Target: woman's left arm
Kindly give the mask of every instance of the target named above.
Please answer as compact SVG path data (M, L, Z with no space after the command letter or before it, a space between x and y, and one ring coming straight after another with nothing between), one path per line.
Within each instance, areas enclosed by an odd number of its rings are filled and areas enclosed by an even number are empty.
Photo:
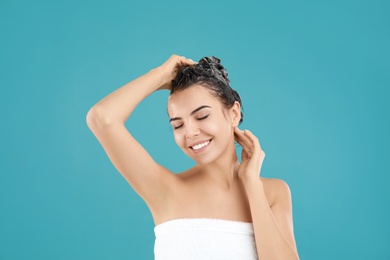
M275 195L271 205L269 205L264 188L264 185L259 176L261 168L265 155L260 146L258 139L248 130L242 131L236 128L236 141L243 147L242 158L238 174L245 188L250 207L255 236L257 252L259 259L264 259L268 260L275 259L299 259L293 232L292 209L291 195L289 187L284 181L276 179L269 180L272 191Z

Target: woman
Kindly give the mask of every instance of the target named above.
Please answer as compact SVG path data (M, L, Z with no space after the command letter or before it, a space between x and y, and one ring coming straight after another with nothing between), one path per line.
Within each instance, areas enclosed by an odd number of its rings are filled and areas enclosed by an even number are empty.
M156 226L155 231L156 238L154 251L156 259L258 259L299 259L293 232L291 196L288 185L282 180L259 177L261 166L265 155L261 148L257 138L248 130L241 131L238 126L242 121L241 100L237 92L230 88L226 71L217 57L204 57L197 63L182 56L172 55L166 62L138 78L126 84L104 98L92 107L87 115L87 124L102 145L109 158L116 168L143 199L150 209ZM179 174L175 174L154 161L148 153L126 129L124 123L138 104L152 92L163 89L170 90L167 109L176 143L197 165ZM236 154L235 141L243 147L241 164Z

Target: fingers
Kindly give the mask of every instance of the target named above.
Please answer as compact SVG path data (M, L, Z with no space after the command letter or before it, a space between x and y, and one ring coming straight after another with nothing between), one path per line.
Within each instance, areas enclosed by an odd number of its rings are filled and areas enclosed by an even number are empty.
M260 144L257 137L251 132L248 130L243 131L237 128L236 126L235 131L235 132L237 139L237 141L243 148L247 152L250 157L254 154L264 153L261 148Z
M245 131L243 131L239 129L236 127L235 130L236 140L245 150L249 152L251 149L253 145L250 139L245 135Z
M184 66L190 66L195 64L197 63L190 59L188 59L185 57L174 54L170 56L171 57L160 66L161 67L165 69L163 70L167 72L169 76L169 80L167 81L171 82L176 76L178 71Z
M249 130L245 130L245 133L249 138L252 142L256 146L260 149L261 149L260 144L257 137L250 131Z
M193 61L191 59L187 59L185 56L181 56L181 58L184 58L182 59Z
M188 65L192 65L197 63L195 62L191 59L189 59L183 56L181 56L182 60L182 62Z
M184 65L192 65L198 63L196 62L195 62L191 59L186 58L185 56L180 56L175 54L171 56L173 57L172 58L176 60L176 64L183 66Z
M246 130L247 135L248 135L255 145L254 144L254 149L255 149L254 153L258 154L260 156L261 160L263 160L265 156L265 154L261 147L257 137L251 132L248 130Z

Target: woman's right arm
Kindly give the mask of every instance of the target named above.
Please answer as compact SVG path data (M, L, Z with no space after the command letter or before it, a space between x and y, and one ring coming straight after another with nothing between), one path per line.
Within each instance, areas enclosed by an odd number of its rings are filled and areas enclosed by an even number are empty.
M105 97L97 103L88 111L86 119L88 126L100 143L114 166L150 207L156 210L159 205L163 205L167 197L169 192L175 184L176 180L175 175L165 168L157 164L148 153L134 138L123 125L138 104L145 98L153 92L160 89L170 89L171 82L175 77L179 68L184 65L191 65L195 62L177 55L172 55L165 63L119 88Z

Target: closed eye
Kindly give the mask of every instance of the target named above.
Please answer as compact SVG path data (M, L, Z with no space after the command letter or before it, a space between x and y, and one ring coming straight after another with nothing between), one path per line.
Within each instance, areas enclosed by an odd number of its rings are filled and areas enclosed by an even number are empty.
M206 115L206 116L199 118L196 119L201 120L208 118L207 117L210 115Z
M181 125L175 126L173 126L173 129L176 130L182 127L183 125L182 123ZM209 114L200 118L197 118L197 120L203 120L207 118L208 116L209 118Z

